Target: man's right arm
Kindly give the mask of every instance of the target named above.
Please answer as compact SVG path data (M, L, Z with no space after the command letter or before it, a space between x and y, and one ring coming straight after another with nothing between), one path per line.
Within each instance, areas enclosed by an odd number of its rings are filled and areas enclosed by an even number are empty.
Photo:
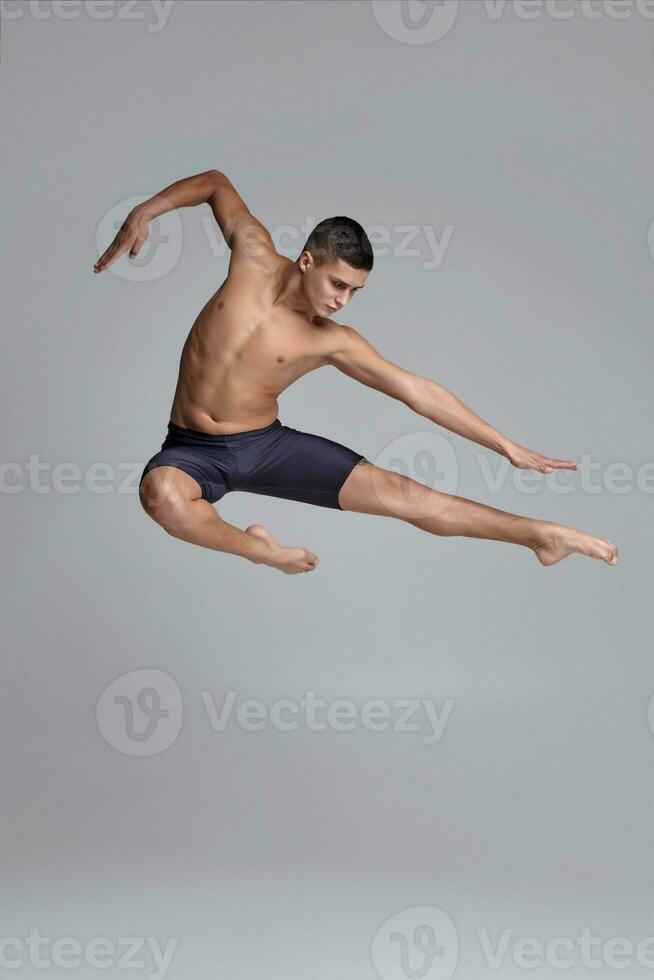
M145 216L149 220L175 208L203 203L208 203L230 249L245 251L253 245L260 244L266 247L274 247L267 229L254 217L230 180L225 174L217 170L211 170L176 182L134 209Z
M209 200L214 216L232 253L256 259L265 257L276 251L272 238L266 228L250 211L229 179L222 172L214 171L214 188Z
M138 213L150 220L177 208L196 205L207 202L214 190L218 171L208 171L196 175L181 179L173 183L151 198L135 207L132 213Z
M149 222L158 216L180 207L209 203L227 243L233 254L243 255L261 261L276 251L271 237L267 230L251 213L227 176L216 170L212 170L176 181L151 198L132 209L112 243L93 267L96 272L102 271L128 250L131 258L136 256L147 237Z

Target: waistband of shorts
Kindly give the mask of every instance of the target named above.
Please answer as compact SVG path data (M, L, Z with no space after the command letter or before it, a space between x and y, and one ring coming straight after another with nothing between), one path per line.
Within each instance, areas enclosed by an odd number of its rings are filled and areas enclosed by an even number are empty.
M234 445L246 440L267 434L282 426L280 419L276 418L271 424L265 427L228 434L214 434L179 426L169 420L167 428L169 437L197 445Z

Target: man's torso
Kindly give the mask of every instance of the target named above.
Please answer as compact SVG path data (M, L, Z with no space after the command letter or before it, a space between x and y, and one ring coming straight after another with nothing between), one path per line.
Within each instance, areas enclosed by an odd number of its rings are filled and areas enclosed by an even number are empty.
M327 363L327 356L333 350L339 326L326 318L296 312L275 302L281 278L292 264L290 260L276 253L270 256L265 269L250 262L233 263L226 279L200 312L186 339L181 356L178 380L170 416L172 422L178 425L216 434L228 434L269 425L278 415L278 395L301 376Z

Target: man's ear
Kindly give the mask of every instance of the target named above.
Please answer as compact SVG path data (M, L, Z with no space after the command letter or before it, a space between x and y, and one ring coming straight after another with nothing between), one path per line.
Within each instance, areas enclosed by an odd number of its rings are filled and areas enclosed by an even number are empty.
M308 250L304 250L301 254L298 261L300 270L304 273L311 265L313 262L313 258L311 254Z

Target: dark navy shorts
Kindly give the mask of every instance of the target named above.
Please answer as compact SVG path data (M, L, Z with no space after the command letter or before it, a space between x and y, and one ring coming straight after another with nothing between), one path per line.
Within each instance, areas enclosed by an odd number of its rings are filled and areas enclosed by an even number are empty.
M169 421L167 434L160 451L149 460L141 476L141 481L150 470L163 465L176 467L193 477L202 489L202 497L213 504L229 491L245 491L339 509L338 493L352 469L367 458L341 444L320 436L299 431L284 425L277 419L267 427L225 435L211 434L179 426Z

